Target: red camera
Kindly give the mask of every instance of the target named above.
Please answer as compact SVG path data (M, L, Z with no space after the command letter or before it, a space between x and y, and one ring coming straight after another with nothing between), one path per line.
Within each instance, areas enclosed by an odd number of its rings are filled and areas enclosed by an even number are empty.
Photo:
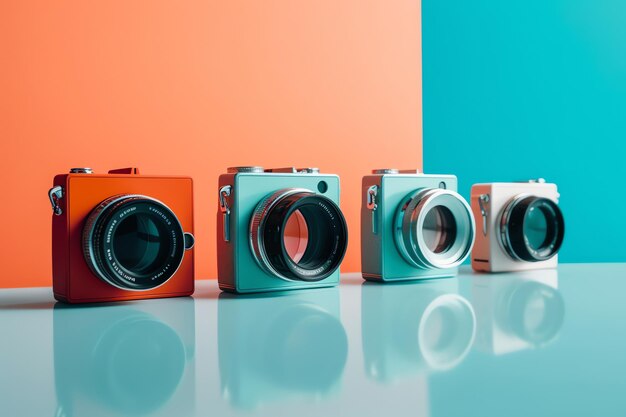
M139 175L137 168L110 171L106 174L95 174L88 168L74 168L67 174L57 175L49 195L53 208L53 287L55 299L70 303L99 302L192 295L194 290L193 225L193 186L191 177L179 177Z

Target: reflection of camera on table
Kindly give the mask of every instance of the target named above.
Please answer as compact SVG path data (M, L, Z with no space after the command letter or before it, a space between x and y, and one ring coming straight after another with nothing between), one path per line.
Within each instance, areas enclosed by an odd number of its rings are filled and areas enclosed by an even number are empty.
M237 297L225 293L221 294L218 303L218 333L219 365L223 397L239 408L255 408L264 403L297 398L309 399L327 395L339 389L341 377L347 358L347 337L339 317L339 292L334 288L313 290L302 292L280 292L269 295L249 295Z
M475 319L473 309L469 302L458 294L458 284L456 279L390 284L384 286L365 282L362 287L362 339L366 372L369 377L382 382L392 382L408 376L427 375L432 372L448 370L460 364L471 348L475 333Z
M54 350L55 382L61 415L66 416L132 415L136 414L155 415L168 404L179 411L188 410L194 405L194 368L188 363L194 359L195 339L195 321L194 300L190 298L173 300L156 300L145 304L129 306L98 305L86 307L71 307L58 303L54 309Z
M498 355L544 346L556 338L563 324L565 307L563 299L558 289L558 272L555 268L546 270L526 271L498 275L497 277L481 275L473 276L472 299L476 312L478 330L476 340L476 346L478 350Z

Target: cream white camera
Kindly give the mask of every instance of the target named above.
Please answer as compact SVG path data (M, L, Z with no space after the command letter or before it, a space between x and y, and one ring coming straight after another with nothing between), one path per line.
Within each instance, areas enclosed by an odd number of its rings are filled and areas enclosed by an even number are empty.
M542 179L525 182L476 184L471 189L471 205L477 228L476 238L472 253L472 268L477 271L500 272L553 268L557 266L557 254L563 241L564 233L564 219L558 204L559 195L556 184L546 182Z

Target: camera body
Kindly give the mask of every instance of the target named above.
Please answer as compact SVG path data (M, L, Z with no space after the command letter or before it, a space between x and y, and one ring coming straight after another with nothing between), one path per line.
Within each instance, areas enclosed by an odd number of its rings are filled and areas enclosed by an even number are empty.
M392 169L373 170L372 175L364 176L362 182L361 234L361 258L363 278L374 281L395 281L455 276L458 266L470 254L475 228L469 206L457 192L457 178L452 175L433 175L419 174L417 170L403 171Z
M75 168L68 174L57 175L49 195L53 208L52 224L53 292L57 300L70 303L102 302L192 295L194 289L193 230L193 189L191 177L179 177L139 175L136 168L111 171L107 174L95 174L88 168Z
M542 347L556 339L564 321L565 308L563 298L558 289L558 270L553 269L514 272L495 279L484 274L477 274L472 277L472 299L475 309L477 323L476 348L480 351L496 355L502 355L514 352Z
M339 266L343 258L347 244L347 229L345 220L338 206L340 194L339 179L337 175L321 174L314 168L285 168L265 170L259 167L228 168L228 173L219 176L219 209L217 215L217 246L219 287L223 290L238 293L246 293L335 286L339 283Z
M531 270L557 267L558 261L557 253L561 246L564 234L564 220L558 205L559 195L556 184L539 179L526 182L475 184L471 190L471 204L478 230L472 254L472 268L477 271L496 272Z
M228 395L227 399L236 408L249 410L276 402L297 399L321 399L331 397L338 392L348 355L348 339L340 318L340 296L338 288L322 288L297 292L290 291L237 296L227 293L220 294L218 301L218 350L221 391Z

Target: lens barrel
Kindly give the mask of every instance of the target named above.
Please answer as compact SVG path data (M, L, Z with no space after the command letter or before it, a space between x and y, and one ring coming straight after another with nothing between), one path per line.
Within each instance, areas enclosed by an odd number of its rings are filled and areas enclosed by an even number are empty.
M110 197L98 205L88 216L82 235L84 257L92 272L103 281L120 289L139 291L151 290L165 283L175 274L183 259L185 248L185 236L181 225L174 213L162 202L146 196L129 194Z
M562 212L555 202L547 198L528 195L520 195L510 200L503 210L500 223L500 241L504 249L513 259L522 261L533 262L548 260L557 254L563 242L565 226Z
M304 189L282 189L267 197L258 204L250 221L250 246L256 260L260 267L270 274L289 281L302 281L313 282L323 280L337 270L345 254L348 235L346 221L339 207L329 198ZM285 244L285 232L289 218L297 212L304 218L308 235L306 248L297 262L291 257Z
M394 224L396 246L405 260L414 267L424 269L437 269L452 268L461 264L468 256L473 245L475 230L475 225L469 204L457 193L449 190L434 188L423 188L415 191L407 196L399 205Z

